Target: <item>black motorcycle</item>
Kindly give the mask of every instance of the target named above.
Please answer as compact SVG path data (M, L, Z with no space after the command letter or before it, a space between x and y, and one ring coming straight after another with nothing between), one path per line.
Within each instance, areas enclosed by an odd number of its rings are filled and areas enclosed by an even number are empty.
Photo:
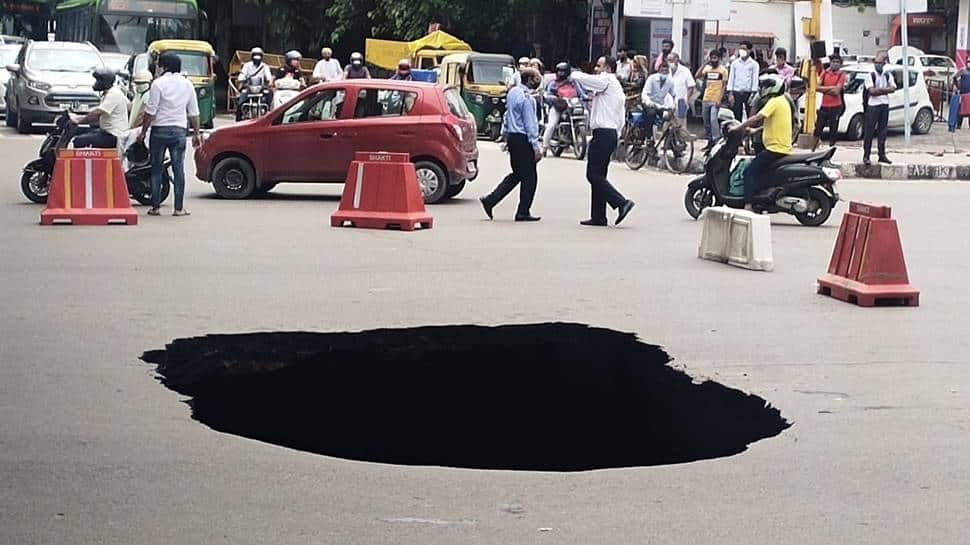
M822 166L835 154L835 147L822 152L805 154L793 154L779 160L766 170L762 176L762 188L751 200L752 210L758 213L787 213L793 215L802 224L808 226L820 226L826 222L839 199L835 185L842 175L838 169ZM725 206L733 208L743 208L746 203L744 197L731 194L731 178L738 150L746 134L741 130L732 130L740 125L729 110L722 109L719 117L722 121L722 137L713 147L705 164L705 173L688 184L684 199L685 207L689 215L695 219L699 218L704 208L712 206Z
M45 204L48 198L51 180L56 162L57 152L73 139L77 132L76 126L71 123L66 111L55 120L55 127L47 136L41 146L39 153L39 158L29 163L24 167L21 181L21 189L25 196L34 203ZM125 173L129 195L142 205L151 205L151 168L149 155L142 144L139 150L136 145L129 149L126 155L129 160L129 166ZM172 177L170 160L166 160L163 173L163 181L161 189L161 202L165 201L169 194Z
M560 118L559 123L553 133L550 148L554 156L559 157L567 149L571 148L576 159L581 160L585 159L588 147L587 122L586 109L580 98L559 99L550 106L560 111Z

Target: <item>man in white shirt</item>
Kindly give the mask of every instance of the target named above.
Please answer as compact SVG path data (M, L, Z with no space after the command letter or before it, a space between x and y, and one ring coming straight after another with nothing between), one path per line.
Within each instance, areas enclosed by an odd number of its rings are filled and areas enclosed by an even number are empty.
M334 81L342 80L343 70L342 66L338 60L332 58L332 49L328 47L324 47L321 51L321 60L317 62L313 71L311 78L311 83Z
M727 88L728 94L728 100L734 111L735 116L738 121L744 121L745 112L750 115L748 102L752 94L758 92L758 83L760 72L760 64L750 57L753 46L750 41L742 41L737 51L738 58L731 63Z
M620 224L636 204L622 195L607 179L608 168L613 154L617 148L618 136L625 124L626 111L625 106L626 98L622 86L614 74L618 63L610 57L599 57L596 66L596 76L574 71L570 76L570 80L579 83L587 92L592 93L589 122L592 133L588 151L587 179L591 186L591 219L580 221L581 225L590 226L607 226L606 204L619 212L615 224Z
M263 86L264 92L264 101L267 105L267 110L272 103L272 88L273 78L272 71L268 65L263 62L263 50L258 47L253 47L250 53L251 60L244 64L237 78L239 85L240 93L238 103L240 106L246 103L249 97L248 85L258 85ZM243 112L241 107L237 106L236 111L236 121L240 121Z
M623 47L618 50L616 77L622 82L626 82L629 81L632 69L631 63L631 59L634 55L627 47Z
M888 125L890 96L896 89L895 81L891 73L885 70L885 66L888 56L885 51L879 51L874 60L875 72L866 76L864 94L869 99L865 107L864 154L864 164L869 167L873 136L878 135L878 162L886 164L892 164L886 155L886 142Z
M162 72L153 82L144 114L144 121L137 141L143 142L147 131L151 127L151 137L149 145L151 161L152 207L148 214L155 216L159 215L161 185L166 149L171 160L174 178L175 199L174 216L190 215L183 205L185 180L184 159L188 126L190 122L193 130L192 143L197 148L202 144L199 123L199 109L195 90L191 82L181 74L181 59L172 52L160 55L157 65Z
M674 87L674 92L677 104L677 117L682 120L686 119L696 82L690 70L679 62L681 57L676 53L670 53L667 58L669 69L669 76L673 83Z
M97 122L100 128L86 131L75 137L73 143L76 148L117 148L118 142L126 133L128 126L128 118L130 103L122 90L115 85L116 77L115 72L107 68L98 68L94 72L95 83L93 87L95 91L104 93L100 104L89 113L83 116L71 115L71 122L76 125L87 124Z

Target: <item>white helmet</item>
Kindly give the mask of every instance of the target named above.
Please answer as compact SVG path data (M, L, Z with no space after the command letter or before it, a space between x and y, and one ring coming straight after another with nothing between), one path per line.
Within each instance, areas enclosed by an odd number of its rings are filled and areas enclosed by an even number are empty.
M784 92L785 88L785 81L782 76L775 74L764 74L759 79L759 96L763 98L778 96Z
M250 52L251 56L257 56L255 55L263 56L264 54L263 50L259 47L253 47Z
M152 74L147 70L137 70L134 75L132 80L134 84L140 84L151 83L153 79Z

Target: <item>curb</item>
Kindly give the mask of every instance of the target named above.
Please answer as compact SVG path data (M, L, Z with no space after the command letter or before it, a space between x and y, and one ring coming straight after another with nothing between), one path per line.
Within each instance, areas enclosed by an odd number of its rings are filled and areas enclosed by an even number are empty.
M844 177L851 178L894 180L957 180L970 181L970 165L911 164L900 164L886 165L878 163L874 163L868 166L862 163L842 163L839 167Z

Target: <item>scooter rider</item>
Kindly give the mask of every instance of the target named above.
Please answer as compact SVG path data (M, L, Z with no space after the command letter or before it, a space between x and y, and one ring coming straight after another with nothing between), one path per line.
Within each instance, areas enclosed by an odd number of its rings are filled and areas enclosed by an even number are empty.
M569 107L568 101L573 98L587 99L587 94L580 84L569 80L569 76L572 70L568 62L561 62L555 66L555 79L548 86L543 97L545 103L549 106L548 113L548 118L543 137L542 150L544 155L548 151L552 138L556 131L561 119L562 112Z
M401 59L398 65L398 69L396 73L389 78L392 80L409 81L413 80L411 69L411 62L407 59Z
M119 139L123 137L128 129L129 123L128 118L130 103L122 90L115 85L116 75L113 70L102 67L94 70L93 75L95 79L93 90L103 94L101 103L95 108L83 116L70 114L70 122L75 125L98 123L99 128L83 131L74 138L74 146L78 148L94 147L101 148L117 148Z
M273 79L272 71L269 66L263 63L263 58L264 54L262 49L258 47L253 47L250 52L251 60L243 65L237 80L240 84L241 90L239 98L239 105L246 103L249 96L248 85L261 85L264 89L263 101L267 104L267 109L272 102L270 89L272 85ZM241 107L237 107L236 112L236 121L240 121L243 112Z
M350 64L345 68L344 75L344 79L372 79L368 69L364 64L364 56L358 52L353 52L350 58Z
M791 153L792 149L792 113L789 101L785 95L785 80L781 75L770 74L759 77L759 98L767 99L763 107L743 123L736 127L731 131L744 130L764 124L763 139L765 149L759 152L751 162L744 174L744 191L745 201L749 207L753 197L760 188L762 175L772 164Z
M306 84L301 65L302 55L298 50L289 50L284 57L284 64L279 70L277 74L277 80L285 78L291 78L299 81L302 89Z

